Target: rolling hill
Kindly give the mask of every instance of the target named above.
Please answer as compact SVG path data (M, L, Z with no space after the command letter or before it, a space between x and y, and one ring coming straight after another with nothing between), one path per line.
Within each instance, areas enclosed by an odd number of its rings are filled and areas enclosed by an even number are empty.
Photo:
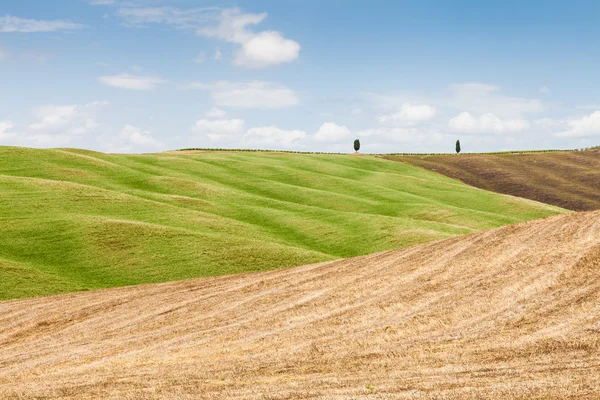
M417 167L366 156L233 152L166 153L141 155L118 155L71 149L41 150L0 146L0 299L45 295L83 290L273 269L361 255L425 242L561 213L562 209L526 200L487 192Z
M572 210L585 211L600 209L600 150L589 151L542 152L536 153L478 154L416 156L384 156L384 158L417 166L434 171L483 189L530 199Z
M266 272L102 290L49 297L0 302L0 397L4 399L254 399L461 399L495 398L530 399L596 399L600 394L600 211L568 214L361 257Z

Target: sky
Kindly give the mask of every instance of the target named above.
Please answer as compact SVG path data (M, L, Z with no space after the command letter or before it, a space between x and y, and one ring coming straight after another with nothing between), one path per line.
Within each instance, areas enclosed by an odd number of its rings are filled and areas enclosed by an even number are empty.
M361 139L361 153L415 152L452 152L458 139L464 152L582 148L600 145L600 3L596 1L476 1L234 0L0 0L0 144L42 148L73 147L109 152L140 153L182 148L243 148L302 151L352 152L354 139Z

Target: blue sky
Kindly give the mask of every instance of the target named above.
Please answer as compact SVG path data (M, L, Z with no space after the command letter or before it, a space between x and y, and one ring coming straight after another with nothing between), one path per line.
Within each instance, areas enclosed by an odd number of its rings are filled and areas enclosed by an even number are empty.
M600 62L600 1L344 1L70 0L0 0L0 144L36 147L80 147L109 152L146 152L188 147L219 147L351 152L353 139L360 138L363 152L452 152L456 138L461 140L463 151L495 151L512 149L577 148L600 145L600 97L598 73Z

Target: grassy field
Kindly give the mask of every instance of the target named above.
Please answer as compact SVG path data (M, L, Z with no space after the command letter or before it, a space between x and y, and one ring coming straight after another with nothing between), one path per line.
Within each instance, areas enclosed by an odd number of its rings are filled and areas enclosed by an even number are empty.
M600 149L583 151L543 152L515 154L463 154L457 155L405 156L386 155L385 158L425 168L462 181L468 184L487 190L527 198L573 210L582 211L600 209Z
M354 256L395 248L561 213L561 209L527 200L487 192L423 169L370 156L293 154L242 152L180 152L144 155L112 155L82 150L40 150L0 146L0 299L45 295L74 291L271 269Z
M274 271L102 290L49 297L0 302L0 397L4 400L63 399L152 399L175 400L210 399L254 400L315 399L345 400L354 399L468 400L481 399L600 399L600 211L573 213L377 254Z

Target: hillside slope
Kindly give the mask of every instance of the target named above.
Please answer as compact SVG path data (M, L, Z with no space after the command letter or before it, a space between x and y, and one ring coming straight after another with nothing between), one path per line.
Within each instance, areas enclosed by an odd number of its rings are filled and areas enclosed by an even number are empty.
M565 398L588 399L600 397L600 212L564 215L432 243L350 259L267 272L96 291L0 303L0 397L4 399L54 398L59 399L121 398L126 399L319 399L450 399L499 398L528 399Z
M279 268L371 253L560 213L560 209L530 201L489 193L419 168L370 157L296 154L221 152L185 154L112 155L80 150L40 150L0 146L0 299L41 295L83 290Z
M384 156L384 158L426 168L483 189L530 199L572 210L585 211L600 209L600 151L530 153L516 154L474 154L419 156Z

